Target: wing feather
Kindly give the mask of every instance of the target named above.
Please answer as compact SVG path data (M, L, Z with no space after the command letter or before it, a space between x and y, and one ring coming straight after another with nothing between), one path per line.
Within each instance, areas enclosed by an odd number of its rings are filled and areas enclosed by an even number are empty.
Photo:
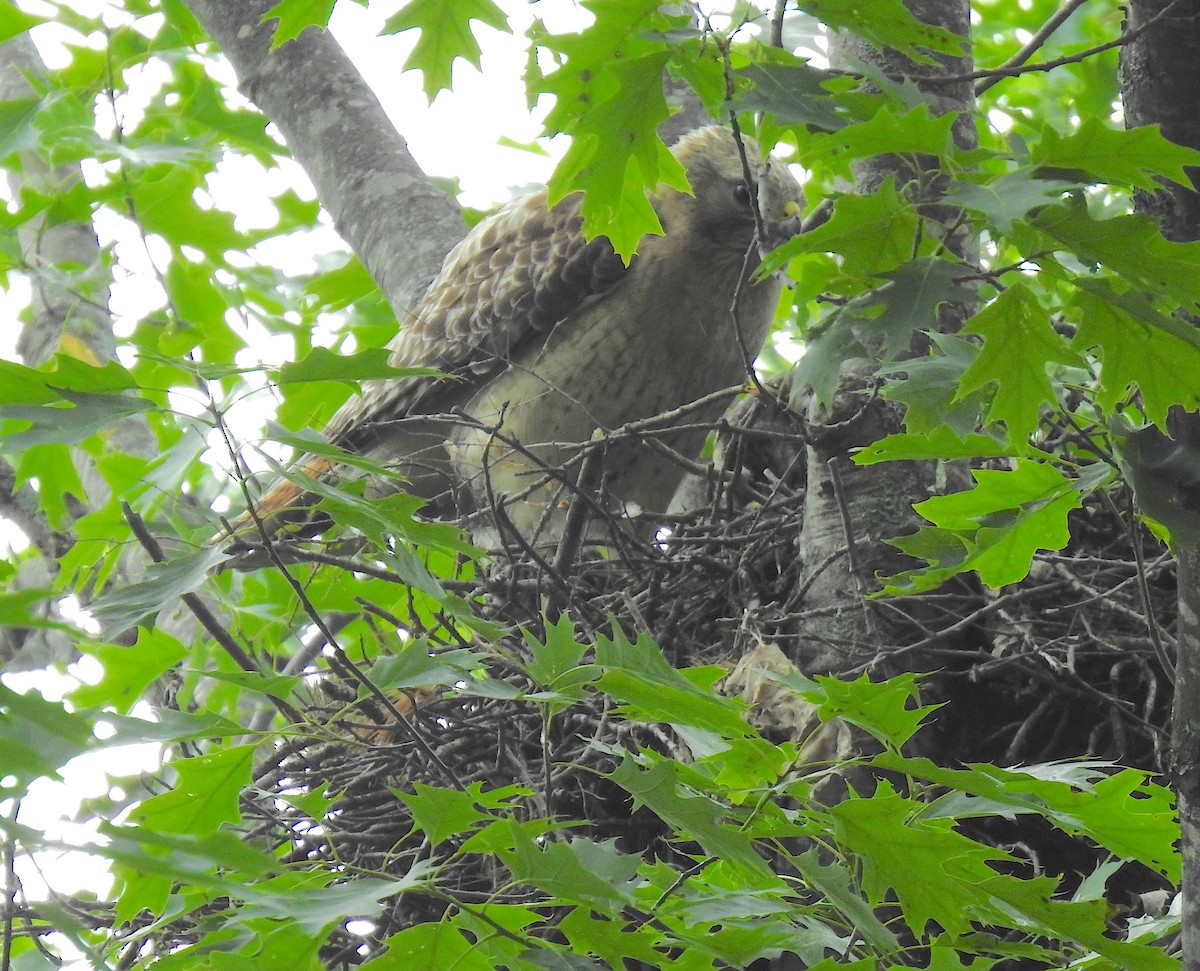
M512 202L480 223L449 253L439 273L390 346L394 367L429 366L450 375L468 378L472 385L502 370L523 347L539 338L586 303L610 291L628 270L605 237L584 240L579 196L570 196L548 210L544 190ZM362 397L352 399L331 419L325 435L336 444L353 448L370 435L373 422L393 421L406 415L444 411L457 382L427 378L376 380L365 383Z

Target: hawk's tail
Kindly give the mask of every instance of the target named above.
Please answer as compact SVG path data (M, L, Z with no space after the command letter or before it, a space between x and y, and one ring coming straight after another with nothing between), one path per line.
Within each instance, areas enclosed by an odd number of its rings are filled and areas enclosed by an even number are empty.
M234 550L261 546L265 543L264 531L270 538L286 526L309 523L316 527L318 522L311 509L317 498L296 481L281 477L276 480L259 499L251 510L247 510L226 525L209 540L209 545L229 544ZM330 459L306 454L292 467L301 477L322 478L338 467L338 463Z

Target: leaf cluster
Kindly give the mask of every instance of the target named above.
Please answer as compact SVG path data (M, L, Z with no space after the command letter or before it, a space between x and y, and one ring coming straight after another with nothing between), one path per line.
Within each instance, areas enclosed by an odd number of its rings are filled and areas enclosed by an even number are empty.
M103 964L104 950L139 943L166 966L199 967L217 951L273 965L287 955L316 968L329 934L358 926L364 967L402 967L419 953L472 967L621 966L628 961L689 967L738 966L792 952L811 967L907 964L922 954L937 962L969 955L986 967L1015 957L1087 967L1171 968L1175 964L1151 942L1171 929L1170 921L1130 927L1116 939L1107 932L1112 913L1102 888L1115 867L1134 861L1172 880L1179 876L1170 793L1141 772L1092 762L1005 769L991 764L944 768L901 749L937 712L919 704L913 676L878 683L761 672L811 712L811 734L851 730L871 739L874 753L824 764L800 754L812 738L772 745L746 723L744 703L712 692L721 669L673 669L651 641L615 635L580 644L566 620L547 626L544 639L527 634L517 657L520 678L496 681L477 672L463 687L464 668L487 663L469 652L434 663L419 648L403 652L381 683L457 683L457 698L507 696L507 705L541 709L549 735L556 721L600 697L620 725L659 725L677 739L675 750L591 740L610 755L611 769L597 771L657 835L649 853L590 833L591 822L541 814L529 786L418 785L396 789L412 827L394 838L423 841L424 861L403 871L348 872L274 852L245 843L247 792L266 741L239 742L240 726L210 714L162 713L152 721L81 706L78 710L5 691L2 747L9 763L32 775L52 774L79 752L146 740L226 739L203 755L174 758L163 770L169 785L103 826L87 852L110 861L118 878L115 918L126 923L116 942L76 926ZM1010 818L1034 815L1100 848L1098 868L1068 897L1053 876L1023 877L1020 858L964 834L971 820L998 815ZM316 826L339 815L338 792L284 790L275 794ZM464 892L454 879L459 860L486 856L503 876L484 898ZM437 901L441 919L394 927L385 902L398 894ZM112 669L106 684L77 695L77 702L112 703L125 687ZM44 850L61 845L30 827L9 821L2 824L10 837ZM187 949L162 954L185 913ZM816 795L831 786L846 787L846 798L831 804ZM114 728L104 743L94 737L97 720Z
M260 112L235 94L195 20L179 0L126 0L117 27L63 3L47 5L72 37L61 67L32 78L27 96L0 103L0 156L16 187L0 219L0 285L48 287L77 307L114 308L118 348L68 326L43 364L0 363L0 451L13 462L5 499L31 540L0 561L0 623L55 635L99 674L60 701L0 684L0 797L12 807L80 759L161 746L159 778L122 777L79 811L97 827L85 849L116 877L112 904L39 905L9 936L14 960L34 967L43 951L75 949L95 967L319 967L336 959L388 967L740 966L792 952L807 966L987 967L1014 959L1081 968L1174 966L1156 942L1176 928L1173 918L1120 921L1103 894L1108 876L1134 863L1171 882L1179 877L1169 794L1143 772L1092 763L945 768L902 749L937 713L918 704L914 679L842 682L765 672L811 719L811 737L769 743L717 689L722 670L672 668L654 643L614 633L583 639L564 621L515 639L480 611L477 554L453 527L425 520L411 497L366 498L361 483L304 482L339 529L366 545L296 550L287 570L217 571L215 501L231 479L248 490L247 455L260 472L286 474L279 445L334 454L312 434L360 381L398 374L378 349L397 325L365 266L322 233L318 207ZM530 27L529 99L552 101L545 129L572 139L552 192L586 191L588 225L627 255L654 225L645 189L682 180L655 129L671 112L660 88L664 72L692 86L706 107L806 167L812 205L829 204L832 217L767 260L796 281L785 319L807 346L791 385L831 401L843 363L864 355L880 362L880 392L904 408L905 431L860 451L858 461L972 462L971 489L932 496L916 508L929 524L896 545L926 565L889 580L888 593L923 593L968 570L993 588L1021 581L1037 552L1067 545L1075 512L1128 476L1166 534L1190 539L1193 522L1148 471L1176 468L1143 433L1171 429L1176 408L1200 410L1199 245L1170 242L1128 202L1200 162L1150 128L1127 132L1111 118L1116 82L1111 52L990 87L972 119L933 115L914 84L848 74L767 46L766 12L745 4L726 25L669 15L658 0L596 1L578 32ZM359 867L338 855L296 855L298 831L262 831L251 806L285 804L305 835L336 829L347 796L336 787L275 785L263 768L314 742L368 749L374 742L311 715L331 670L353 686L346 719L372 704L399 716L429 692L453 706L482 698L537 715L545 776L498 785L384 781L423 860L410 868ZM554 740L579 712L601 709L610 731L588 740L607 766L585 765L654 836L643 846L597 835L589 820L553 813ZM407 67L422 70L430 97L449 84L456 59L479 64L475 25L505 26L491 0L405 4L384 29L419 37ZM790 26L814 36L845 28L926 61L958 51L958 41L915 21L900 0L864 4L801 3ZM975 820L1034 816L1098 849L1098 866L1074 887L971 835ZM1000 66L1051 4L979 3L976 62ZM49 260L28 245L59 227L121 225L92 265ZM215 186L230 165L268 174L263 219L247 220L221 202ZM200 590L253 663L248 668L180 617L179 599ZM269 11L277 46L329 22L330 1L282 0ZM20 857L80 848L13 811L0 824ZM1045 53L1069 54L1104 41L1120 21L1116 4L1058 34ZM244 450L227 417L234 405L268 398L277 423ZM885 154L904 163L868 195L842 189L861 162ZM805 756L823 731L869 739L863 754L821 763ZM136 522L170 539L165 564L130 569ZM496 883L466 894L454 875L464 857L486 858ZM439 918L392 927L396 899L431 901ZM0 2L0 35L17 36L37 18ZM315 254L300 272L269 255L282 243ZM130 249L149 252L136 302L120 284L139 264ZM270 341L292 365L257 365ZM359 457L336 456L377 477L388 473ZM66 620L67 597L88 609Z

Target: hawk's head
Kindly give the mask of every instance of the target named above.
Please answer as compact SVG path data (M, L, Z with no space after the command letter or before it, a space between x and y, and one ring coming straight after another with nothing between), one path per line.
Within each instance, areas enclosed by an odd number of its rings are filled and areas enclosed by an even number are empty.
M783 162L769 158L763 159L758 143L742 135L741 144L729 129L712 125L692 131L679 140L672 150L687 172L693 195L666 188L655 195L656 208L669 235L681 227L670 223L686 222L702 239L743 256L760 230L766 237L758 240L760 249L768 249L797 234L805 200L801 187Z

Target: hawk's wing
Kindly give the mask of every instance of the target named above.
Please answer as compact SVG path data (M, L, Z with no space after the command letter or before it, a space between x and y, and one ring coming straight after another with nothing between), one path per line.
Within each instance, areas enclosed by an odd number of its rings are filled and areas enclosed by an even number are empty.
M447 256L440 271L391 344L393 367L431 367L460 379L415 378L367 381L362 396L350 400L331 420L325 432L331 442L351 448L363 441L372 425L413 414L438 412L441 388L453 394L463 380L474 388L505 367L516 351L537 340L587 302L611 290L628 270L605 237L584 241L579 195L569 196L551 209L546 208L546 192L542 191L516 200L479 223Z
M547 210L545 190L516 200L481 222L447 255L440 271L391 344L391 363L397 367L429 367L453 376L447 379L419 377L364 381L363 393L348 400L332 417L325 430L327 440L352 452L387 451L389 435L406 416L444 412L507 366L516 351L545 337L549 330L586 303L612 290L628 270L604 236L587 242L582 236L581 197L573 195ZM216 543L244 529L255 517L270 525L307 505L303 487L280 478L259 498L254 515L247 511L214 539ZM307 454L294 467L314 479L335 470L335 460Z

